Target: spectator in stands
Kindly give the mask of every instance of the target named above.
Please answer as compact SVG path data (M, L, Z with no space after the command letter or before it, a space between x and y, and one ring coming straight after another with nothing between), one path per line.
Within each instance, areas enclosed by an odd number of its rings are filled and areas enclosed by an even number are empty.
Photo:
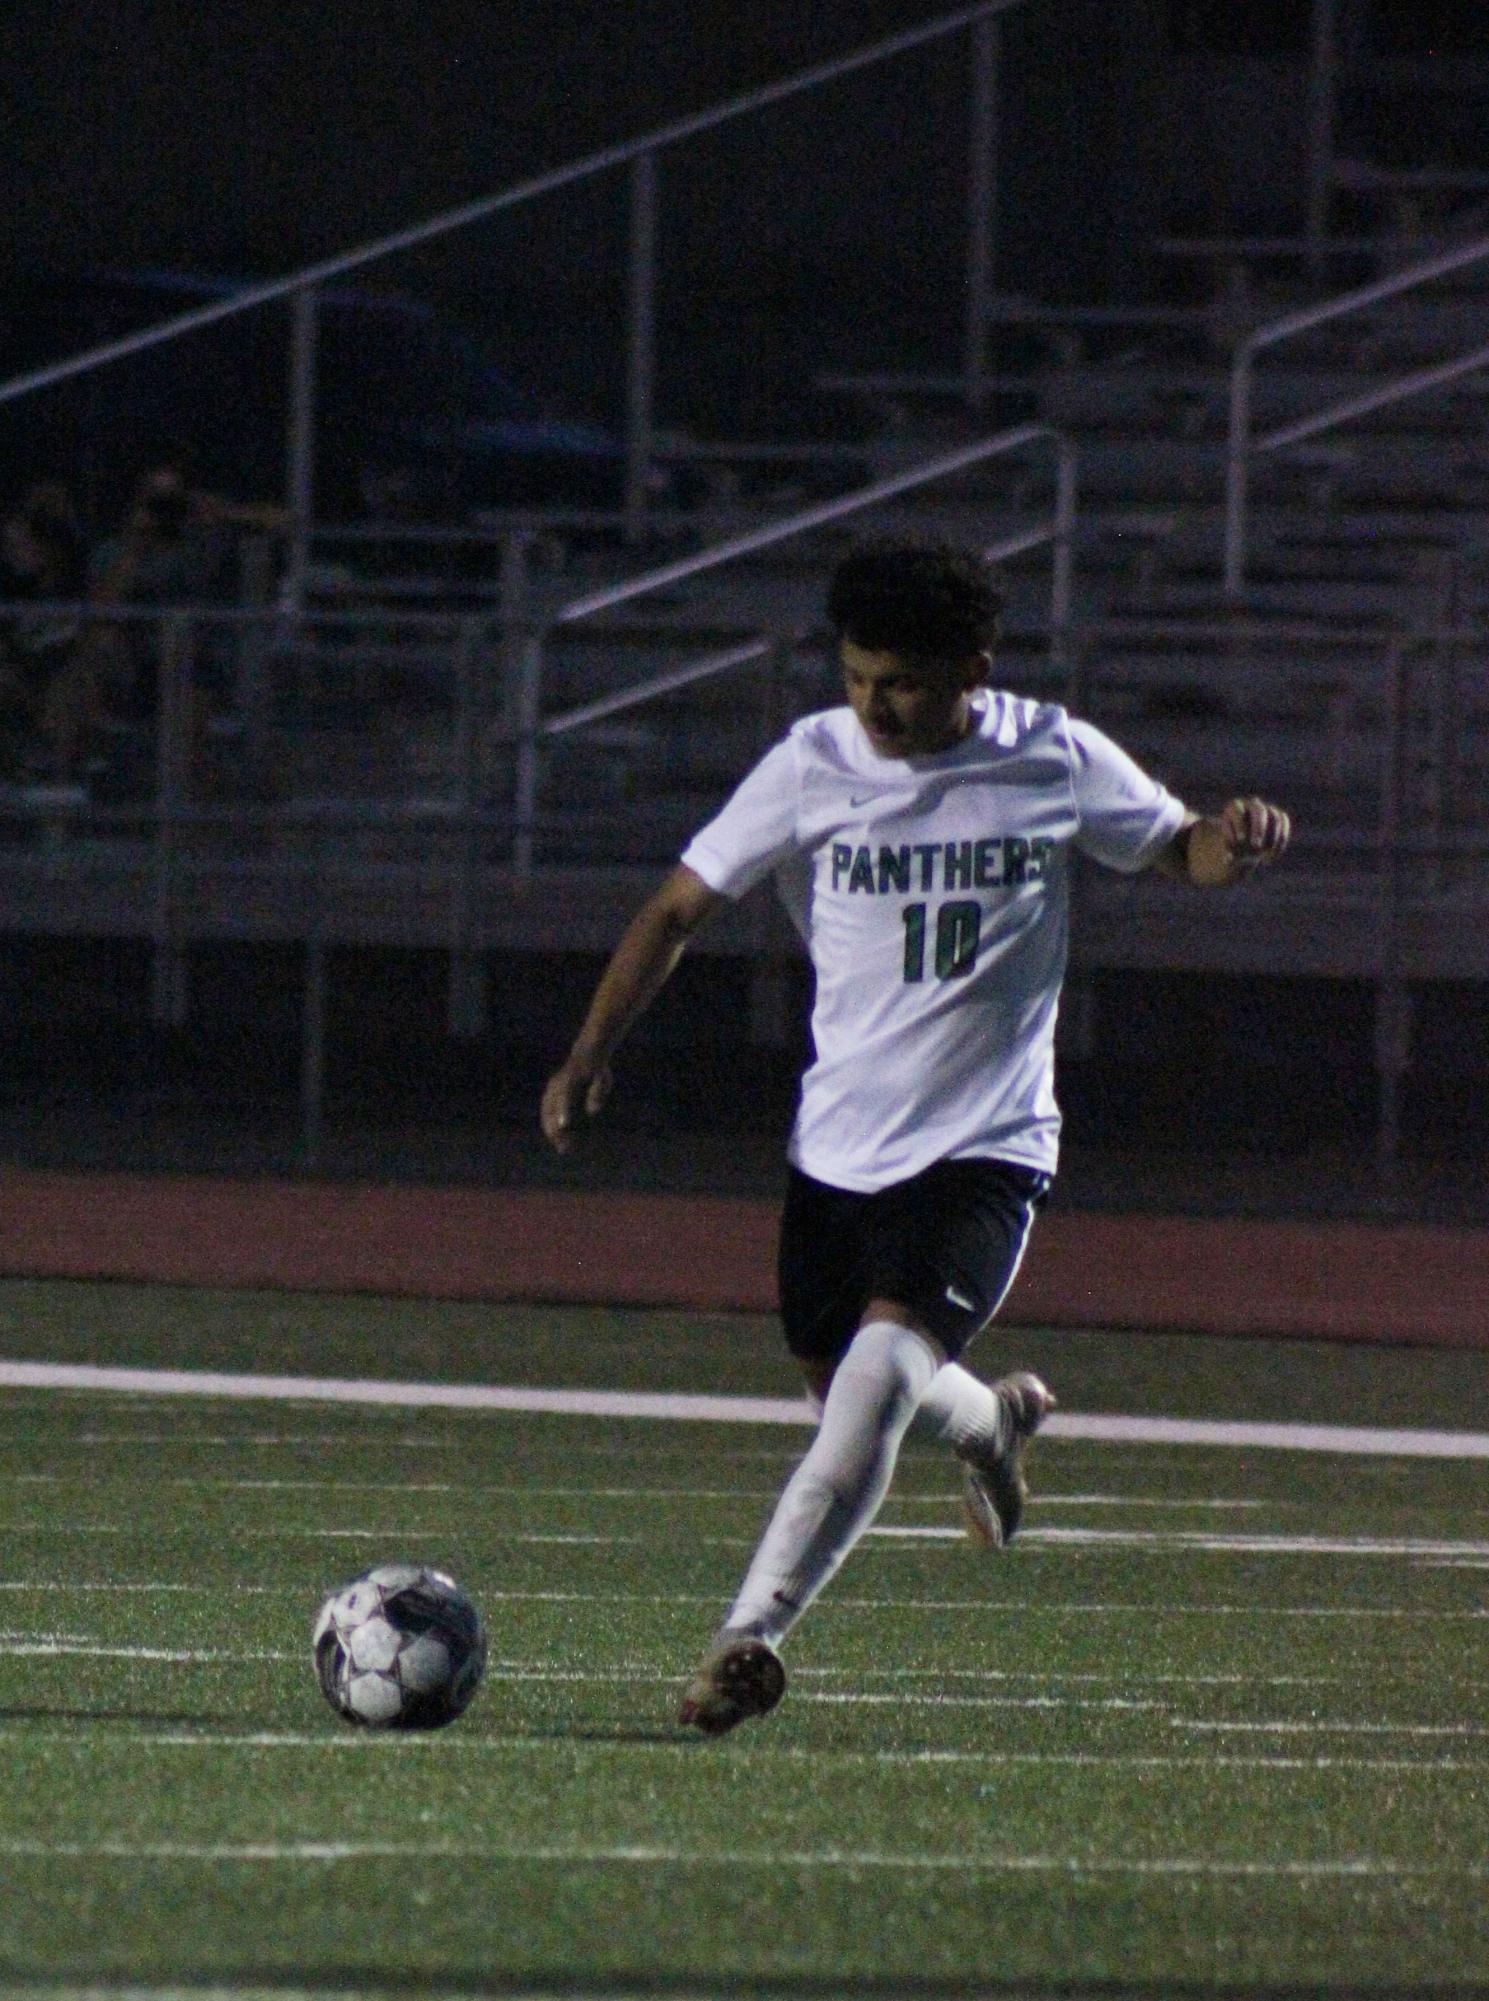
M6 776L25 778L55 775L65 762L63 750L75 676L80 624L75 606L84 593L84 546L71 496L61 484L39 483L30 487L0 525L0 726L0 754Z
M174 455L157 462L138 480L123 527L96 548L89 567L88 602L102 613L114 608L163 611L223 603L233 592L232 560L240 531L281 532L287 518L280 507L230 501L193 485L185 459ZM153 724L161 706L161 623L147 618L96 621L90 626L87 645L92 690L91 709L93 722L104 729ZM186 710L188 740L193 749L199 741L207 703L219 678L211 644L196 649Z

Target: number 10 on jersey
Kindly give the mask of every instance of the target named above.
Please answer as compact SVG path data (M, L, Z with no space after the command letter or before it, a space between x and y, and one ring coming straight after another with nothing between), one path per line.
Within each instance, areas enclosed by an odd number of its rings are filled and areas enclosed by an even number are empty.
M936 912L933 961L935 977L942 981L969 974L973 969L979 944L982 913L980 904L973 900L955 900L941 904ZM925 978L927 934L927 904L920 902L907 905L901 914L904 926L904 981L918 984Z

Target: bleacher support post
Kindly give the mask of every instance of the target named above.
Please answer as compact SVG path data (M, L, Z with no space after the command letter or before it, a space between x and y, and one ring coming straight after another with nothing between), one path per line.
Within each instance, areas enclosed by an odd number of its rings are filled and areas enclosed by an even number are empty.
M628 280L628 328L625 489L624 500L625 535L629 541L639 541L645 533L652 462L655 374L657 187L656 155L648 150L635 157L630 168L630 226Z
M777 897L773 896L757 898L758 926L749 977L749 1039L755 1046L783 1048L791 1037L790 962L794 954L793 935ZM789 676L795 647L789 639L777 638L763 666L761 679L760 746L762 753L779 739L787 727Z
M288 432L286 466L286 508L290 522L283 599L286 608L296 613L302 608L314 509L314 472L317 341L318 337L318 291L314 285L304 285L293 294L291 324Z
M193 623L189 613L175 612L161 620L158 637L160 691L156 745L156 776L155 881L151 1001L152 1017L163 1026L182 1027L187 1010L185 959L179 936L177 888L180 815L186 803L186 774L191 748L189 722L192 704Z
M274 547L269 535L257 533L245 537L239 552L239 603L262 615L242 621L235 642L235 705L241 724L239 783L257 796L265 790L270 772L272 721L272 692L270 675L271 627L269 612L274 591Z
M514 803L513 870L520 879L531 876L535 854L535 823L540 774L541 749L538 738L544 665L544 633L540 630L529 631L519 651L517 684L514 691L517 740Z
M1378 1098L1375 1166L1383 1189L1394 1190L1400 1162L1402 1081L1410 1063L1413 1005L1410 991L1401 969L1400 934L1401 846L1406 806L1406 758L1410 723L1406 644L1398 642L1389 649L1386 680L1387 724L1382 775L1379 847L1379 916L1374 1048Z
M1325 273L1324 243L1326 238L1334 174L1334 134L1337 94L1336 0L1313 0L1308 124L1309 128L1305 232L1309 277L1320 283Z
M1238 346L1232 367L1226 467L1223 568L1223 587L1227 596L1238 597L1244 588L1245 542L1247 529L1252 379L1255 352L1249 339Z
M1057 477L1051 584L1051 666L1063 668L1069 666L1073 607L1076 521L1078 502L1078 449L1074 441L1063 433L1056 433Z
M323 882L326 857L323 840L314 841L307 863L307 902L301 1036L299 1165L312 1172L320 1167L323 1137L326 1061L327 971Z
M1087 1061L1094 1055L1097 1042L1097 1005L1094 981L1079 960L1070 965L1059 1007L1056 1027L1058 1056L1073 1061ZM1070 631L1068 645L1068 706L1077 715L1087 714L1090 678L1089 638L1082 632ZM1073 938L1080 940L1084 926L1083 913L1091 864L1075 849L1070 855L1069 918Z
M478 792L478 748L480 721L490 706L484 699L485 624L478 616L461 620L454 661L456 686L453 756L456 792L455 846L450 887L450 958L446 1032L454 1039L474 1039L484 1031L487 1020L487 985L485 959L471 948L472 904L477 857L474 819Z
M972 51L971 119L968 168L968 224L963 372L965 402L970 412L980 412L985 400L986 346L993 291L997 184L997 113L1000 25L996 15L976 21L971 33Z
M1384 978L1377 987L1375 1015L1375 1055L1378 1078L1378 1116L1376 1142L1376 1169L1382 1189L1393 1192L1400 1174L1401 1134L1401 1103L1404 1078L1410 1067L1414 1006L1412 991L1403 977Z

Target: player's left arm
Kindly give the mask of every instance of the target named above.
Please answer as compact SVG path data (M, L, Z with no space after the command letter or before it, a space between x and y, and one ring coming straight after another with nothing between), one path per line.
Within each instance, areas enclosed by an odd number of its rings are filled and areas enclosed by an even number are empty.
M603 1108L611 1089L610 1059L676 968L688 943L725 899L686 865L678 864L630 922L603 973L583 1023L567 1058L545 1085L539 1117L544 1135L558 1153L569 1152L580 1117L596 1117Z
M1150 864L1158 871L1201 887L1225 887L1242 879L1258 867L1274 862L1285 852L1291 836L1291 817L1281 808L1258 797L1234 797L1216 814L1205 816L1190 814Z

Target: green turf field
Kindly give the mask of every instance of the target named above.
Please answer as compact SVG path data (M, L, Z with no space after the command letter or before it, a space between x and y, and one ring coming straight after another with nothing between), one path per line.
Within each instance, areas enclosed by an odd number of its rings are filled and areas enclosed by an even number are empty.
M1254 1993L1351 1985L1390 1994L1489 1987L1489 1491L1484 1462L1041 1440L1027 1533L999 1559L939 1533L955 1525L949 1463L911 1446L880 1524L792 1640L782 1709L715 1745L686 1738L671 1723L676 1688L724 1606L804 1430L7 1389L0 1392L0 1738L0 1991L614 1996ZM0 1287L0 1356L19 1359L782 1395L793 1387L765 1322L11 1283ZM1483 1356L1035 1333L987 1345L985 1368L1027 1362L1046 1371L1069 1409L1489 1430ZM332 1717L311 1677L307 1632L322 1594L371 1562L408 1555L451 1567L487 1613L493 1663L468 1716L430 1738L358 1734Z

